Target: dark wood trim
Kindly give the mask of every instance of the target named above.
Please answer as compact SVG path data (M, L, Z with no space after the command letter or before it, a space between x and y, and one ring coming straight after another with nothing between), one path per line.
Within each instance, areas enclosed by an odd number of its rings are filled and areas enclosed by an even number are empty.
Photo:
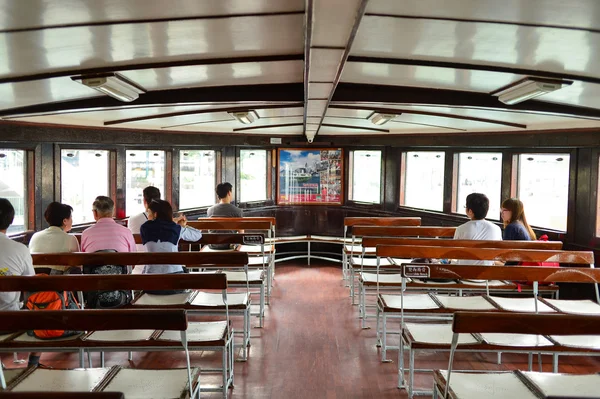
M513 197L512 192L513 160L513 156L511 152L505 149L502 153L502 169L501 176L500 205L506 199Z
M349 125L321 123L321 126L328 127L335 127L347 129L362 130L369 131L384 132L389 132L389 130L380 128L368 127L357 126Z
M399 188L399 200L398 205L404 205L405 201L406 179L406 152L402 150L400 161L400 165Z
M489 20L483 19L452 18L448 17L420 16L414 15L392 14L371 13L367 13L366 16L387 18L408 19L413 19L456 22L469 23L479 23L492 24L507 25L527 27L540 28L563 29L589 32L600 33L600 29L589 28L547 24L538 24L514 21Z
M451 177L452 177L451 181L450 196L450 213L459 213L460 204L458 204L458 181L460 164L459 159L460 153L456 151L451 152L447 151L445 156L451 155L452 161L452 168L450 172Z
M36 202L36 170L35 163L36 161L35 150L25 150L26 160L26 196L27 200L26 207L27 211L26 230L35 230L36 220L35 204Z
M314 0L305 0L306 10L304 20L304 67L303 71L304 83L303 88L304 92L303 113L303 132L306 133L308 99L309 77L311 54L311 45L313 32L314 10Z
M458 131L465 132L468 130L464 129L454 128L445 126L428 124L419 123L411 122L397 121L393 120L389 122L412 125L425 126L443 129ZM428 133L424 133L422 134L426 134Z
M216 120L197 122L196 122L181 124L166 126L161 127L161 129L170 129L178 127L187 126L197 125L210 123L214 123L229 122L233 120L233 118L229 118L231 119Z
M117 165L117 150L109 150L109 162L108 166L109 186L109 195L116 205L117 181L118 170Z
M426 105L436 105L470 107L475 107L480 109L525 111L536 114L547 114L565 116L569 117L574 116L586 117L596 119L600 118L600 110L593 108L582 107L534 100L530 100L514 105L507 105L500 102L497 98L486 93L481 93L442 89L438 89L404 86L392 86L346 83L342 83L337 87L332 100L337 103L353 103L357 102L366 103L406 103Z
M589 76L576 75L568 73L561 73L530 69L496 65L475 64L450 61L419 60L415 59L396 58L361 56L348 56L348 62L358 62L396 65L421 66L445 68L505 73L555 79L566 79L585 82L589 83L600 84L600 78Z
M163 198L164 198L172 204L174 200L173 193L173 175L174 165L177 165L177 169L179 168L179 164L174 164L173 159L173 149L171 148L169 149L165 149L164 153L165 155L165 167L164 182L163 182L165 189L163 194Z
M353 43L356 36L363 17L366 11L367 5L369 0L361 0L359 7L358 7L353 26L344 49L333 83L323 114L321 117L319 124L315 133L315 137L318 136L320 129L328 109L336 92L336 89L340 81L343 70L348 58Z
M166 22L175 22L195 20L227 19L255 17L283 16L290 15L295 15L304 14L303 9L298 11L276 12L249 13L229 14L223 14L199 16L194 16L167 18L128 19L122 20L115 20L92 22L61 24L22 28L6 29L0 30L0 34L5 33L27 32L54 29L100 26L114 25L155 23Z
M289 102L294 104L302 101L302 83L283 83L281 84L268 84L233 86L197 87L151 91L140 95L134 103L138 106L142 105L169 104L194 104L203 105L197 100L208 99L212 102L242 103L247 102ZM6 109L0 111L0 117L35 114L80 109L97 109L115 107L123 109L123 102L108 96L98 96L89 98ZM253 109L254 105L249 105L245 108Z
M145 120L159 119L172 117L203 114L221 112L241 112L259 109L276 109L291 108L300 104L301 103L293 103L292 105L288 104L282 104L262 105L254 107L247 106L235 107L223 107L210 109L194 110L183 111L160 114L154 114L131 118L127 118L116 120L105 121L103 126L107 126L125 123L135 122Z
M454 192L453 185L455 178L455 168L458 164L454 151L454 149L449 149L444 152L444 167L443 190L443 209L442 207L444 213L453 213L452 205L456 200L453 201Z
M520 124L504 121L490 119L484 118L472 117L442 113L434 112L413 110L407 109L385 108L376 107L372 109L375 112L381 113L404 114L402 113L411 114L424 115L454 119L467 120L493 124L502 125L524 129L526 129L527 125ZM331 105L330 108L354 110L363 110L366 108L359 106L337 105ZM391 121L394 122L411 123L413 122ZM458 130L465 130L447 127L446 128ZM426 125L429 126L437 126L435 125Z
M54 156L53 160L54 176L54 184L55 190L54 201L62 202L62 156L61 151L62 149L60 145L56 144L54 146Z
M304 125L301 123L289 123L287 124L280 124L268 125L254 126L239 128L234 128L233 130L234 132L239 131L246 131L250 130L267 129L283 127L300 126Z
M244 63L276 62L289 61L303 61L303 54L276 55L250 56L223 58L190 59L173 61L149 62L118 65L114 65L103 67L86 68L65 70L24 75L5 78L0 78L0 84L25 82L62 77L70 77L76 75L94 75L119 72L148 69L160 69L189 66L216 65Z
M587 233L584 235L594 237L591 233L592 227L592 219L589 214L585 217L590 199L589 186L589 169L591 165L589 165L590 158L586 159L586 155L590 153L585 150L583 155L581 148L569 150L569 180L568 191L567 214L567 221L566 226L567 240L573 242L577 241L577 234L579 229ZM576 216L578 213L580 217L584 217L589 221L585 226L577 226ZM578 161L580 161L580 156L584 162L587 161L586 167L587 171L579 167ZM584 191L586 195L578 196L580 188Z

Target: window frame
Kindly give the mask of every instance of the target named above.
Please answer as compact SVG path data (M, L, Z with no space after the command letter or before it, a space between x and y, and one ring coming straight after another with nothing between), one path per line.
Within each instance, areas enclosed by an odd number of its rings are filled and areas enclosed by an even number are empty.
M121 162L117 162L117 167L120 167L122 171L122 177L119 182L124 194L125 208L125 220L134 215L129 215L127 209L127 151L161 151L165 153L164 162L164 192L161 191L161 195L163 199L173 203L172 193L173 185L173 147L161 146L150 146L146 145L137 147L129 145L123 145L120 149L122 159ZM113 199L117 204L116 197L116 191L115 191Z
M441 214L449 215L445 211L446 205L445 206L446 199L446 183L449 171L447 167L448 160L448 156L453 154L453 150L449 152L447 148L429 148L425 149L419 148L402 148L401 158L399 186L399 200L398 209L405 209L414 210L419 212ZM407 178L406 171L407 173L408 152L437 152L444 153L444 163L442 199L442 210L437 210L425 208L420 208L408 205L405 204Z
M234 188L235 192L235 196L234 200L237 206L241 208L254 208L273 204L273 192L272 194L273 186L273 160L277 158L273 156L273 149L264 147L251 147L243 146L237 148L236 152L235 167L235 177L236 183ZM266 198L259 200L241 202L241 151L266 151Z
M8 142L4 142L0 141L0 148L7 150L20 151L24 151L24 209L24 215L25 219L24 224L24 230L20 232L10 233L9 237L19 236L36 229L36 206L30 206L30 204L35 204L40 203L42 199L40 188L42 183L41 175L39 172L36 176L36 170L41 170L41 144L31 145L22 143Z
M347 173L347 177L342 179L347 179L347 190L345 199L347 204L362 207L366 207L378 209L383 207L384 203L385 189L385 161L386 153L385 148L377 147L364 147L356 148L347 149L348 155L348 159L346 167ZM358 201L351 198L353 194L354 166L354 151L378 151L381 153L380 172L380 185L379 202L368 202Z
M215 155L215 169L214 182L210 192L214 192L216 185L221 181L222 171L222 150L212 147L192 147L186 146L184 147L177 147L173 149L173 164L177 166L176 170L174 167L172 176L173 186L173 190L172 188L173 196L172 201L173 209L181 211L185 213L193 213L196 211L204 211L217 202L216 195L215 193L213 204L189 208L180 208L181 190L181 152L186 151L213 151Z

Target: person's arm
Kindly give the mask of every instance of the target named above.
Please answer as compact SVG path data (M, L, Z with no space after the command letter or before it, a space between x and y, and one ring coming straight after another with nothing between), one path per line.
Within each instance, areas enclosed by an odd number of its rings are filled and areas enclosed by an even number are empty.
M80 246L78 241L76 237L72 235L69 235L69 252L79 252L80 250Z
M188 241L192 241L194 242L199 240L202 238L202 234L200 230L191 227L183 226L182 227L180 235L180 239L182 239Z
M127 235L126 233L126 238L128 246L128 252L137 252L137 249L133 235L129 230Z

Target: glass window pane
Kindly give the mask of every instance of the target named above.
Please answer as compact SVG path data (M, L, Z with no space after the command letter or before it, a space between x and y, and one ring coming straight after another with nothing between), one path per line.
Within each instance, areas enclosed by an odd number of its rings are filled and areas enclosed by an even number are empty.
M94 222L92 211L92 205L96 197L100 195L109 196L109 151L95 150L75 150L63 149L61 152L61 202L69 205L73 207L73 224Z
M419 208L439 211L443 211L443 205L444 161L445 156L444 152L407 152L406 157L405 196L405 200L403 205Z
M21 232L26 230L27 222L26 218L27 214L26 203L26 152L20 150L0 149L0 197L8 199L15 209L15 215L13 223L8 229L7 234Z
M266 150L240 150L240 202L258 201L267 199L267 154Z
M211 205L215 204L215 170L216 160L215 151L198 150L190 151L185 150L180 152L180 182L179 205L179 209L186 209Z
M502 153L476 153L459 153L457 193L457 203L455 212L462 212L465 204L467 195L475 192L485 194L489 199L490 205L487 218L500 220L502 160Z
M126 215L129 216L135 215L144 211L143 200L143 189L148 186L153 186L158 188L161 192L161 197L164 198L165 173L165 155L164 151L127 150L126 155Z
M381 159L382 151L353 151L352 166L352 200L361 202L376 203L381 203Z
M596 215L597 219L596 230L596 236L600 238L600 158L599 161L599 171L598 176L597 197L597 208Z
M519 154L518 183L518 195L524 206L527 220L532 225L566 231L569 187L569 164L570 158L569 154Z

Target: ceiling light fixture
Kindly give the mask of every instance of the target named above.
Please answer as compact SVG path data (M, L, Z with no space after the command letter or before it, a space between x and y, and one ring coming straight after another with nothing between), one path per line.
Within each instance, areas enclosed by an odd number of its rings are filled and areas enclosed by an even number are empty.
M111 73L106 75L84 76L79 76L71 77L72 80L124 102L131 102L139 98L139 94L145 93L145 90L141 87L118 73Z
M241 123L244 124L250 124L252 123L259 118L258 114L254 111L246 111L242 112L228 112L229 114Z
M529 77L491 94L498 97L499 101L505 104L512 105L537 97L544 94L549 93L570 85L574 82L570 81L560 80L529 78Z
M395 114L389 114L373 113L370 119L370 121L374 124L379 126L384 124L392 120L399 115Z

